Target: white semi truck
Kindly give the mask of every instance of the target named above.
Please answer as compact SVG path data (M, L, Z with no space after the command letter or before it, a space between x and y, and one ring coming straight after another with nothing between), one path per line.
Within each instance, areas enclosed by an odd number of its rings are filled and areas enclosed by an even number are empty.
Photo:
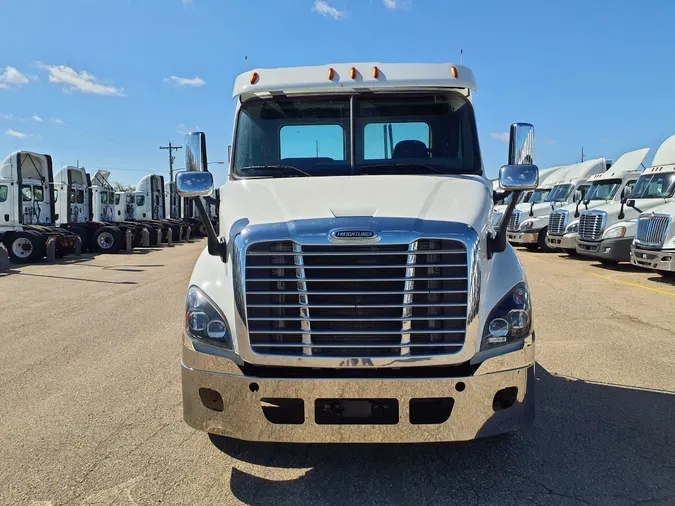
M639 267L650 269L668 278L675 278L675 228L673 224L675 213L675 200L668 203L654 208L650 211L640 215L637 221L636 235L631 248L631 263ZM667 167L671 173L675 173L675 163Z
M36 262L44 258L47 251L48 241L54 241L55 257L61 257L75 251L78 239L76 235L57 226L53 187L54 181L51 155L18 150L6 157L0 165L0 239L4 243L13 262L22 263Z
M233 93L237 101L232 152L227 182L221 187L219 232L207 218L202 198L213 193L213 176L207 170L205 135L196 132L186 139L186 171L176 175L177 192L195 201L208 233L208 244L195 265L187 291L185 323L182 336L182 377L184 420L196 429L241 439L291 442L436 441L468 440L527 427L534 415L534 335L529 287L515 252L506 242L505 225L521 190L537 187L537 168L532 163L533 130L530 124L512 124L508 165L500 168L501 189L516 192L500 228L492 228L493 191L482 165L473 106L474 76L467 67L448 64L393 64L365 63L250 71L237 77Z
M645 169L630 193L619 202L610 203L591 210L581 212L577 243L577 253L598 259L601 263L614 264L621 262L629 262L631 246L636 235L637 220L640 215L662 205L674 201L675 191L675 134L662 143L654 156L652 167Z
M606 172L593 175L587 180L591 185L584 199L577 199L576 203L568 205L552 212L549 217L549 223L546 238L546 245L552 249L561 249L570 255L576 255L576 248L580 211L592 209L627 196L631 191L642 171L641 166L650 148L645 148L623 154Z
M513 244L524 246L529 249L550 250L546 244L546 237L550 213L556 209L576 201L579 197L583 198L590 185L587 180L591 175L604 172L611 163L601 158L563 167L551 173L545 182L544 187L553 184L545 198L538 202L532 201L528 204L519 204L509 220L507 238Z
M133 211L131 220L144 224L162 232L162 239L165 243L168 239L168 230L172 231L172 242L181 242L187 240L191 235L191 226L179 219L167 218L164 177L156 174L149 174L140 179L133 192L129 192L132 196L132 208L127 207L126 211Z

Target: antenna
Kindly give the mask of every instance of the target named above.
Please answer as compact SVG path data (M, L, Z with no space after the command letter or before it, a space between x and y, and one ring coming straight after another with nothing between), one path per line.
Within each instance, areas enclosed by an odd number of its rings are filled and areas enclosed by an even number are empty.
M460 65L463 65L463 49L460 49Z
M584 149L582 145L581 150L581 162L585 161L584 160Z

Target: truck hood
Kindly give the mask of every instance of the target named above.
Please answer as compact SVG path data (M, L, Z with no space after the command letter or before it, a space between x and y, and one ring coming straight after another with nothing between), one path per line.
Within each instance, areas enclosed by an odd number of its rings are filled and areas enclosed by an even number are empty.
M517 205L516 209L522 212L525 218L540 217L548 216L553 210L550 202L546 202L535 203L532 207L532 211L533 215L530 216L530 204L526 203ZM565 203L554 203L555 210L560 209Z
M614 202L609 200L591 200L588 204L588 210L594 209L601 206L605 206ZM577 204L576 203L572 203L556 209L557 210L563 210L568 211L572 215L575 213ZM587 210L585 206L582 201L579 205L579 213Z
M626 205L624 207L624 216L622 220L618 218L621 208L621 202L613 202L608 204L599 206L596 209L607 213L607 219L605 229L614 224L619 222L636 220L639 217L640 213L633 208ZM660 198L658 199L639 199L635 200L636 207L643 212L653 210L656 206L661 206L666 203L665 199Z
M231 225L243 219L249 225L284 222L296 220L349 217L395 217L458 222L465 223L479 232L485 225L492 203L492 192L489 181L478 176L464 175L451 176L387 175L357 176L257 179L229 181L221 187L220 208L221 234L229 235Z

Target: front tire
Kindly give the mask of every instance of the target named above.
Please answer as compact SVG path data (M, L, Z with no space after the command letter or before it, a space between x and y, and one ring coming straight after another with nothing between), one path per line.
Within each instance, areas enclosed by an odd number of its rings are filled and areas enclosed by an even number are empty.
M569 248L571 249L566 249L564 250L567 255L571 257L573 257L577 256L578 253L577 253L576 249L573 249Z
M105 226L98 229L94 235L93 240L94 246L97 251L101 253L116 253L121 248L123 235L119 228L111 226Z
M38 261L44 257L46 250L45 242L47 237L36 231L27 230L18 232L12 235L10 239L6 244L10 260L15 263L29 263Z
M538 238L538 243L537 241L538 246L542 252L551 252L554 250L546 244L546 241L547 229L545 228L539 233Z
M615 266L619 264L619 262L615 260L607 259L599 259L599 260L602 265L609 266Z

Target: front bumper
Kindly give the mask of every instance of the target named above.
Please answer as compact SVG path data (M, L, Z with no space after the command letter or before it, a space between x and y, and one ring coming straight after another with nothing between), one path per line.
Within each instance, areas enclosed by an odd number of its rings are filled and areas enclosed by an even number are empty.
M671 272L675 272L675 250L656 251L654 250L639 249L632 246L630 254L630 260L632 264L640 267L657 270Z
M571 250L575 250L577 245L577 233L567 234L562 236L554 235L547 234L546 239L546 245L550 248L556 249Z
M576 249L577 253L595 258L619 262L630 262L630 251L633 238L632 238L607 239L597 242L584 241L578 238Z
M187 424L198 430L249 441L292 442L422 442L463 441L513 431L530 426L534 417L534 341L532 337L527 339L522 349L484 360L472 376L423 378L358 378L284 377L261 377L245 376L237 365L228 358L197 352L184 337L182 361L182 380L184 419ZM328 401L364 400L391 401L386 409L396 408L395 420L386 422L326 422L319 419ZM445 420L428 423L411 422L411 413L427 400L434 402L439 398L452 399L449 416ZM281 406L291 400L299 410L301 419L288 423L278 423L279 419L270 421L269 406ZM511 404L500 402L506 390L512 397ZM212 402L215 391L218 402Z
M507 239L509 243L516 244L529 244L538 243L539 231L517 232L511 232L507 231Z

